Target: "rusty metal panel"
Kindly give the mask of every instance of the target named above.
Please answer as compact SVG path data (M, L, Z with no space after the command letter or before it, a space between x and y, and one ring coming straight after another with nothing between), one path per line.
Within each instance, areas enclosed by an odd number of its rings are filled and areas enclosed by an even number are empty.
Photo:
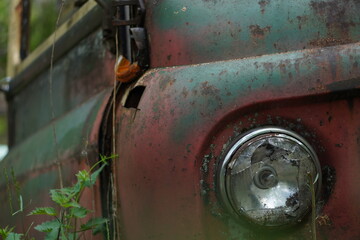
M360 9L360 3L356 0L304 0L298 1L264 0L255 1L249 0L185 0L181 1L173 0L157 0L155 1L147 1L148 11L146 22L150 37L151 53L151 63L153 67L192 64L246 57L319 47L323 47L355 42L360 40L360 17L358 13Z
M48 218L45 217L28 217L27 214L36 207L49 206L53 204L50 200L49 190L59 188L59 178L56 160L62 165L63 179L65 186L71 185L75 179L75 174L81 169L87 168L98 160L98 135L102 118L102 114L108 100L109 91L105 90L96 95L81 105L54 121L54 128L56 129L57 145L53 134L53 128L52 124L48 124L14 147L0 164L1 171L0 178L0 200L4 203L0 207L0 211L2 214L0 221L0 226L17 226L16 231L20 232L34 221L38 223ZM9 201L9 196L7 193L7 183L3 169L6 169L9 173L13 170L15 174L15 179L19 182L20 192L24 202L24 212L13 216L10 210ZM86 193L83 199L84 206L86 206L90 209L97 210L94 214L101 215L99 189L94 187L95 191ZM17 200L18 196L14 194L12 200L14 206L18 207ZM42 238L41 234L31 229L30 234Z
M124 105L117 108L117 152L119 156L117 166L121 235L126 239L200 239L310 239L310 217L305 218L303 222L287 229L263 230L233 216L224 210L217 197L215 176L217 164L230 141L247 130L260 126L273 125L283 127L297 132L311 143L319 156L324 173L324 186L318 206L318 239L360 239L360 207L354 203L360 197L358 189L359 149L359 123L360 61L359 0L293 1L265 0L260 1L234 0L193 1L155 0L147 2L147 26L150 43L152 68L172 66L150 70L136 83L122 86L142 86L142 98L134 104L126 104L127 99L119 99ZM104 49L100 29L89 36L56 63L54 70L53 96L55 116L54 124L58 135L60 160L63 164L66 183L70 183L75 172L97 158L99 126L108 97L106 89L112 84L114 57ZM33 206L48 205L47 190L57 186L58 179L55 165L56 153L53 138L48 90L48 70L33 79L35 75L19 76L30 81L9 94L13 139L11 152L0 166L9 168L13 165L27 199L34 199ZM1 211L7 214L0 222L11 217L4 205ZM5 191L4 180L0 186L1 193ZM95 191L96 204L100 193ZM20 218L15 218L14 222L21 223ZM0 201L7 201L2 194Z
M294 130L311 143L319 156L325 179L318 215L327 220L318 222L318 239L359 239L360 209L356 201L360 197L358 189L359 149L359 108L360 68L360 43L314 49L235 60L152 70L135 84L147 86L137 108L118 108L118 120L117 151L119 155L118 181L122 228L125 239L256 239L311 239L310 217L305 218L302 223L286 229L264 230L233 217L221 206L216 195L214 175L223 150L234 137L247 130L258 126L275 125Z
M85 39L68 53L54 64L52 88L55 118L59 117L66 113L112 84L112 79L114 58L103 46L101 30L98 30ZM33 79L27 76L22 76L21 80L32 80L28 84L24 86L19 90L19 84L11 86L8 96L10 132L12 138L10 142L10 146L16 145L49 123L52 117L52 110L50 105L49 80L49 68Z

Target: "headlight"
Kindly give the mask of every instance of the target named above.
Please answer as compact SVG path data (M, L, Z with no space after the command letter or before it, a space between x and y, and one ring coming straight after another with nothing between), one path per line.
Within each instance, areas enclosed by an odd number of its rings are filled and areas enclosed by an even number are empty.
M314 151L307 141L297 134L291 131L275 127L267 127L253 130L243 135L233 144L221 163L218 176L218 186L223 203L233 212L257 224L264 226L280 226L298 222L311 209L311 192L309 186L309 175L315 180L315 192L320 191L321 175L320 166L316 155Z

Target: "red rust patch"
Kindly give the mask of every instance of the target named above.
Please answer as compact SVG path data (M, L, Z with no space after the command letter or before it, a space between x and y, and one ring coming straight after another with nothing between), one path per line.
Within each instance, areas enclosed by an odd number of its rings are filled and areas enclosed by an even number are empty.
M341 0L343 1L335 0L329 1L311 1L310 5L316 14L322 17L326 21L326 25L331 37L335 33L337 33L348 38L349 38L350 34L350 28L353 28L357 26L357 24L350 20L347 17L352 10L352 6L348 0Z
M325 38L322 38L313 40L309 42L310 45L316 47L323 47L334 46L338 45L351 43L353 42L351 39L347 38L341 39L337 39L329 37Z
M259 4L261 9L261 13L264 14L266 5L270 4L269 3L269 0L262 0L257 3Z
M271 26L267 26L263 28L262 28L258 25L250 25L249 27L251 34L253 38L262 39L264 38L266 33L270 32L271 28Z

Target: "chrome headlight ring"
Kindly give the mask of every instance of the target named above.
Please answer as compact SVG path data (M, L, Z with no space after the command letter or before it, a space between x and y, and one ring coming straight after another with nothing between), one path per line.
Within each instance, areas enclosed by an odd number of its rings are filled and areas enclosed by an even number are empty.
M292 131L277 127L264 127L252 130L242 135L237 139L226 153L223 161L219 164L218 175L218 187L221 200L230 211L252 222L262 226L273 227L288 225L301 221L301 220L311 208L311 193L309 183L309 174L314 180L314 185L317 196L321 187L321 168L316 153L307 141L298 134Z

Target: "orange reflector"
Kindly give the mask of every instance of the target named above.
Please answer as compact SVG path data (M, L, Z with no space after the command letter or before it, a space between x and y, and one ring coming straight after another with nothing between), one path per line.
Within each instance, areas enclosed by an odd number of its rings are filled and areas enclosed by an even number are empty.
M133 80L137 77L141 70L137 63L137 62L131 64L131 62L124 57L122 56L120 56L115 66L115 70L116 78L117 80L124 83L129 82Z

